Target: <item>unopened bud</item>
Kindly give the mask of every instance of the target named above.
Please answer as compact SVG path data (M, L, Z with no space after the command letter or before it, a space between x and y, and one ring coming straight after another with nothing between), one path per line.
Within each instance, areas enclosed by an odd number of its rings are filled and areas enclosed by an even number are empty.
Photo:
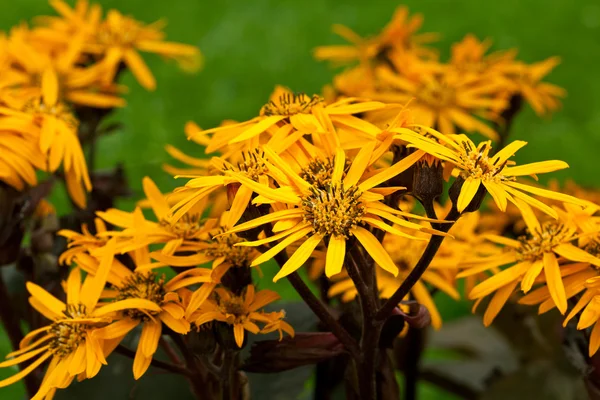
M192 329L187 335L188 344L193 353L199 355L212 355L215 350L217 342L213 328L214 324L210 323L206 323L196 329Z
M430 155L425 155L422 160L418 161L415 165L413 176L412 194L422 202L432 202L442 194L444 189L443 180L443 168L440 160Z

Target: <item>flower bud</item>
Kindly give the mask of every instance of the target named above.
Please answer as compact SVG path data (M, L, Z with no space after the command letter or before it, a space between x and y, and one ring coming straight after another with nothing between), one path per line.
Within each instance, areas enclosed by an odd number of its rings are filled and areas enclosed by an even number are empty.
M188 345L194 354L201 355L212 355L216 348L217 340L213 328L214 324L210 323L206 323L196 329L192 329L187 335L187 341Z
M444 189L443 180L443 168L440 160L430 155L426 155L419 161L415 165L413 176L412 193L414 196L422 202L432 202L442 194Z

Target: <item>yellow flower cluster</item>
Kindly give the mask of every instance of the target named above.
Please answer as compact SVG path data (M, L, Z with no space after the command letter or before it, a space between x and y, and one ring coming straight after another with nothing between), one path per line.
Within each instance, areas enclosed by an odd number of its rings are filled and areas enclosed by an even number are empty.
M498 139L497 129L505 123L503 114L523 98L528 102L538 115L553 111L560 107L559 99L567 93L561 88L541 80L561 61L555 57L530 65L517 60L515 50L487 53L492 43L489 39L481 41L471 34L452 46L450 59L445 62L440 60L437 51L427 46L437 35L416 33L422 24L422 18L419 14L409 18L407 7L398 8L392 20L378 36L363 39L346 27L336 25L334 31L352 44L339 46L323 46L316 49L315 57L320 60L327 60L337 65L352 65L334 78L332 87L327 88L330 96L357 96L390 103L409 104L415 122L435 129L445 134L453 134L457 131L482 134L494 140ZM369 120L376 123L385 123L389 113L377 112L369 116Z
M0 34L0 179L19 190L37 184L36 170L55 174L62 164L66 186L74 203L83 208L86 204L86 194L92 187L81 143L89 139L91 126L80 125L81 116L93 110L108 110L126 105L120 94L126 89L116 83L117 73L127 67L146 89L155 89L155 80L138 52L148 52L174 59L187 69L200 64L200 54L196 47L163 41L162 23L146 25L111 9L103 19L101 7L81 0L72 8L62 0L51 0L51 4L59 16L37 17L31 27L25 24L14 27L8 35Z
M572 185L561 192L556 183L544 188L536 182L538 175L567 168L565 161L553 160L516 165L512 156L528 143L518 139L498 149L492 141L505 138L498 128L508 126L518 99L525 98L538 113L555 110L564 90L540 80L557 64L555 57L532 66L518 62L514 51L486 54L491 42L469 36L453 47L451 61L442 64L434 50L426 46L436 35L416 33L423 20L401 7L380 35L365 40L341 25L334 28L353 45L320 47L315 56L338 63L359 62L337 76L325 95L297 93L279 85L253 118L244 122L226 121L217 127L203 130L191 121L184 129L189 139L203 147L210 159L195 159L168 145L167 151L186 167L165 166L167 171L188 181L171 193L163 194L149 177L143 178L144 198L132 212L114 209L98 212L94 227L60 231L70 244L59 260L72 268L65 285L66 303L29 282L30 304L52 323L29 334L0 368L36 360L14 376L0 383L0 387L13 383L50 359L37 399L49 396L75 379L92 378L127 334L142 327L132 370L137 380L149 369L164 331L178 335L212 331L215 324L230 333L238 349L244 346L246 331L257 335L277 331L295 335L283 312L265 312L264 307L280 298L276 291L258 290L250 270L274 259L280 268L274 279L299 279L296 272L307 264L310 278L327 282L328 295L348 302L359 296L365 321L368 310L375 321L387 305L365 304L371 295L408 311L407 300L414 300L428 308L434 329L443 324L433 297L437 290L459 299L458 280L464 278L468 297L479 302L491 295L483 319L488 326L519 287L521 304L539 304L542 312L556 307L564 315L568 310L567 298L577 297L565 323L580 313L578 329L592 328L590 353L600 348L600 234L598 198ZM113 10L101 21L99 8L80 1L73 10L60 1L51 2L61 16L42 18L34 29L20 27L2 42L0 97L0 145L13 148L5 162L13 168L3 179L18 188L35 183L34 169L55 171L62 162L73 199L81 205L85 198L78 182L89 182L77 133L76 107L113 107L122 105L114 79L121 67L130 68L142 85L152 90L155 82L136 50L154 52L190 65L199 55L189 46L163 42L157 25L144 26ZM490 138L477 144L468 136L456 131L482 134ZM487 193L492 199L478 211ZM446 186L448 200L439 200Z

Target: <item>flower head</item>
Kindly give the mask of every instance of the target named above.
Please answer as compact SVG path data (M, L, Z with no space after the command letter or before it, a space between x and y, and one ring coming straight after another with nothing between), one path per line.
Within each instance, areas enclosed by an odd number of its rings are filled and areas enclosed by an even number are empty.
M271 290L263 290L256 292L253 285L248 285L242 294L236 295L224 288L215 289L214 293L201 304L191 315L190 319L199 327L212 321L220 321L232 326L236 344L241 348L244 342L245 330L254 334L271 332L275 330L284 331L293 336L294 332L293 328L283 320L285 313L280 312L267 313L259 310L281 297ZM265 324L262 330L258 323Z
M281 207L266 215L241 224L231 229L230 233L240 232L274 222L271 229L275 234L264 239L238 244L242 246L261 246L280 241L253 261L252 265L258 265L270 259L295 242L306 239L283 266L273 280L277 280L299 269L321 242L327 243L326 275L331 276L341 272L345 258L347 241L354 238L360 242L371 256L381 267L394 275L398 275L398 269L381 244L367 228L371 226L399 236L420 239L384 222L384 219L405 229L438 233L430 229L398 217L416 217L387 206L380 201L383 197L375 187L407 169L424 154L419 151L365 179L365 174L375 150L375 144L371 143L359 151L345 173L347 162L345 152L341 149L337 150L333 164L320 164L332 167L329 172L331 178L323 179L323 173L314 185L305 180L274 152L267 147L264 148L268 161L286 175L288 185L277 189L255 183L239 174L229 173L243 185L247 185L259 194L254 203L281 203ZM399 188L391 188L384 192L393 192ZM304 176L314 176L314 170L309 174Z
M557 160L538 162L513 167L509 159L517 151L528 143L520 140L514 141L492 156L491 141L485 141L476 146L466 135L444 135L430 128L422 127L423 135L409 129L398 129L402 132L395 137L405 142L411 146L422 150L448 163L450 168L454 167L464 181L457 200L457 209L461 213L470 203L482 185L490 194L501 211L506 210L507 203L511 202L523 212L524 204L530 205L555 218L559 217L555 210L529 195L529 193L542 197L569 203L588 205L587 201L580 200L571 196L524 184L518 181L519 177L529 175L534 177L538 174L567 168L568 164Z
M567 219L550 220L540 223L528 206L524 206L524 219L527 225L527 234L517 240L491 234L484 236L489 240L505 247L501 255L486 256L471 259L466 268L458 277L468 276L506 265L511 265L475 286L468 295L472 299L480 299L495 292L484 318L484 324L489 325L518 285L524 293L529 292L543 272L542 278L554 305L564 314L567 309L567 297L563 277L569 274L577 264L584 267L592 265L600 267L600 259L574 244L581 231Z

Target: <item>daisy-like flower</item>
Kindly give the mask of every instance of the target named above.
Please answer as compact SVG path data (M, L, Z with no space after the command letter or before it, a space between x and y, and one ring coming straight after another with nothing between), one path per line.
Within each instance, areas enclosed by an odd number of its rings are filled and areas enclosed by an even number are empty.
M29 282L26 287L31 296L28 301L34 309L50 320L51 324L31 332L20 342L20 349L7 355L8 360L0 363L1 368L14 366L26 362L32 362L18 373L0 382L0 387L5 387L21 379L49 360L44 379L33 400L39 400L53 396L56 389L67 387L76 376L79 380L93 378L99 371L102 365L106 365L106 358L116 346L116 342L95 338L95 332L111 323L116 312L130 308L143 309L149 312L161 310L155 304L145 300L131 301L120 301L104 305L99 302L113 259L111 255L102 259L96 276L88 275L82 283L80 268L75 268L70 272L66 285L67 303L62 302L39 286Z
M22 92L26 98L39 97L46 108L51 109L62 103L75 104L98 108L104 108L121 107L125 105L124 100L113 94L116 90L111 81L104 85L100 84L100 71L96 66L84 67L79 66L85 41L84 35L80 34L69 38L64 47L51 54L44 46L36 46L35 37L28 31L21 29L14 31L11 35L8 48L16 66L29 76L29 82L24 87Z
M249 143L245 149L252 149L262 144L267 144L274 148L281 145L280 141L284 140L293 142L300 140L304 134L311 134L315 144L321 144L333 153L336 145L334 134L336 127L349 127L359 131L374 132L373 135L377 134L376 128L352 114L360 113L384 108L386 105L380 102L363 100L354 98L347 98L331 104L325 104L324 100L318 95L309 96L303 93L293 93L289 89L278 86L271 96L269 102L262 107L259 116L245 122L234 124L228 124L215 128L193 132L189 139L196 140L210 134L215 134L205 150L209 153L226 145L244 142Z
M143 179L144 191L158 222L146 220L138 207L132 214L115 209L97 213L102 219L123 229L122 231L111 231L100 234L101 237L117 237L117 248L120 253L133 252L151 245L162 245L162 249L153 251L150 256L159 263L147 263L139 264L139 269L152 269L168 265L174 267L191 267L211 263L213 270L213 277L217 280L231 267L246 268L258 253L255 249L240 247L235 245L245 240L232 233L224 233L225 227L215 218L202 218L208 197L196 204L177 220L171 217L168 201L149 177Z
M204 173L200 175L185 175L191 179L185 185L174 192L183 197L173 208L175 212L172 218L175 222L188 212L197 203L216 190L231 185L231 207L229 211L226 225L230 227L237 223L248 206L254 191L248 187L236 185L236 181L226 174L230 171L237 172L258 183L269 185L273 175L279 171L269 167L265 161L263 152L258 149L248 151L241 151L241 160L235 164L231 163L220 157L212 157L210 165L210 174Z
M133 212L126 212L116 209L110 209L104 212L98 212L98 216L107 222L124 230L106 232L105 235L118 237L118 249L123 253L135 250L153 244L164 244L160 252L166 255L172 255L177 252L193 251L196 249L194 245L200 240L206 237L207 233L215 226L216 220L203 221L203 213L207 202L199 202L176 222L171 218L170 207L167 197L161 193L155 184L149 177L144 177L143 182L143 189L158 222L150 221L145 218L140 208L136 208Z
M332 26L334 32L352 44L350 45L322 46L315 49L314 56L319 60L328 60L336 64L345 64L356 61L366 62L385 55L390 49L400 49L414 52L423 57L435 57L436 52L423 46L438 39L438 35L434 33L416 34L422 25L423 17L419 13L409 17L408 7L401 6L396 9L392 19L379 35L371 38L363 38L345 26L339 25Z
M383 246L399 269L399 273L396 277L381 269L377 269L377 281L380 297L386 299L391 297L416 265L428 242L414 240L389 234L384 237ZM411 297L426 307L431 315L432 326L436 329L440 328L442 324L441 316L426 285L429 285L440 290L456 300L461 296L453 285L453 279L448 279L444 274L447 270L444 265L448 260L443 256L436 256L421 278L412 288L410 294L403 300L409 300ZM346 302L356 298L357 291L351 279L346 278L333 283L328 293L330 297L342 294L341 299ZM442 263L442 268L438 269L437 262Z
M121 62L125 63L142 86L149 90L154 90L156 86L155 78L143 60L138 51L154 53L164 57L173 59L178 62L181 67L187 70L193 70L198 69L201 63L201 55L198 49L194 46L178 43L164 41L165 36L162 30L165 22L158 21L149 25L145 25L140 22L122 14L116 10L109 10L105 20L100 23L93 40L85 44L84 51L93 55L103 56L101 63L104 71L103 82L108 83L112 82Z
M479 77L486 80L499 82L500 81L510 84L510 80L505 77L505 72L514 66L514 59L516 55L516 50L500 51L489 54L486 54L492 44L491 40L487 39L481 41L472 34L467 34L463 40L452 45L450 64L451 68L448 72L462 74L473 77Z
M63 103L59 102L49 108L39 96L27 102L22 111L15 110L7 107L0 107L0 115L5 117L5 123L21 127L27 126L38 135L39 147L42 153L47 156L47 169L51 172L56 171L62 163L65 173L65 180L70 197L77 206L85 209L86 199L86 191L90 192L92 187L85 159L77 133L79 123L68 107Z
M386 224L384 220L412 230L440 233L398 217L416 217L411 214L398 211L381 203L383 197L375 187L407 169L425 153L417 151L392 166L379 171L364 179L365 172L375 148L374 142L359 151L344 177L347 160L343 149L338 149L329 175L330 179L325 187L315 186L291 169L286 162L268 147L264 148L268 161L287 176L290 185L276 189L256 183L240 174L228 173L242 184L248 186L260 195L253 201L258 204L277 202L278 206L273 212L234 227L229 233L240 232L274 222L273 235L264 239L238 244L242 246L259 246L280 241L253 261L252 265L258 265L269 260L295 242L306 239L283 266L275 277L275 281L295 271L302 266L321 242L327 242L326 275L331 276L341 272L344 261L347 241L354 236L378 264L393 275L398 275L398 269L381 244L366 227L371 226L396 235L418 239L394 226ZM399 188L384 188L389 192Z
M530 65L522 63L514 63L508 72L508 76L511 80L513 85L511 89L513 93L522 95L538 115L543 115L554 111L560 108L561 104L559 98L566 97L566 91L559 86L542 81L542 79L552 71L560 62L559 57L552 57L543 61Z
M137 381L147 370L157 349L164 325L176 332L183 335L189 333L190 325L184 317L185 309L176 291L184 287L201 283L205 283L204 291L213 284L210 275L210 271L205 269L194 269L185 271L166 282L164 276L160 277L156 272L145 270L131 270L115 259L111 266L107 279L110 286L104 293L105 299L112 299L117 302L128 302L135 304L140 300L154 304L155 308L151 310L132 307L122 311L118 317L117 321L95 332L94 337L104 340L122 340L125 335L138 326L142 326L141 334L133 364L133 375ZM77 259L77 264L90 275L97 275L99 266L97 261L92 257L85 255ZM147 249L143 249L142 254L138 253L138 264L149 264Z
M102 248L107 244L109 237L102 235L108 231L105 222L99 218L94 219L95 234L91 233L86 223L81 226L81 232L71 231L73 230L63 229L57 232L57 234L66 238L68 242L68 248L60 255L59 260L60 263L66 265L71 265L78 255L83 254L88 254Z
M527 235L517 240L495 235L485 235L486 239L504 246L503 254L490 257L483 257L477 262L471 261L466 269L457 276L462 277L471 275L494 268L511 265L473 288L469 294L470 299L480 299L495 292L487 311L484 323L489 325L513 292L519 283L523 292L528 293L542 272L552 300L561 313L565 313L567 309L567 298L562 274L575 268L563 266L567 263L582 263L586 266L600 266L600 259L572 243L581 235L576 226L567 220L550 220L541 224L530 208L524 203L520 207L523 212L523 217L527 225Z
M199 327L212 321L220 321L232 326L236 343L240 349L243 345L246 331L256 334L267 333L277 330L281 332L282 330L294 337L294 329L282 319L286 316L284 312L266 313L260 309L281 298L277 293L269 290L261 290L256 292L253 285L248 285L241 295L237 296L225 288L218 288L198 307L188 307L189 319ZM261 331L259 324L266 324Z
M492 139L496 139L498 135L490 126L481 119L493 119L507 106L506 99L497 95L501 92L502 86L499 82L483 80L476 76L459 75L446 68L436 73L420 73L411 77L396 73L388 66L383 65L375 69L377 86L374 92L368 92L363 95L370 98L388 103L406 104L410 101L410 109L416 123L435 128L445 134L454 134L459 129L471 133L478 132Z
M36 27L32 30L32 34L38 41L47 42L56 45L64 45L72 38L83 34L84 38L88 40L93 37L98 28L99 23L102 16L102 10L100 4L89 4L88 0L77 0L73 8L64 0L50 0L49 5L59 14L55 16L39 16L34 19Z
M408 129L396 129L400 133L395 137L444 161L458 170L459 175L464 181L457 200L457 208L460 213L469 205L482 185L485 188L501 211L505 211L508 202L514 203L523 213L523 204L528 204L555 218L559 217L556 211L533 197L529 193L538 196L564 202L586 206L590 203L574 197L518 182L518 177L529 175L534 177L539 174L568 168L568 164L562 161L556 160L538 162L516 166L511 166L510 158L521 148L528 143L517 139L490 157L491 141L482 142L477 146L465 135L444 135L430 128L419 126L428 135L423 135Z

